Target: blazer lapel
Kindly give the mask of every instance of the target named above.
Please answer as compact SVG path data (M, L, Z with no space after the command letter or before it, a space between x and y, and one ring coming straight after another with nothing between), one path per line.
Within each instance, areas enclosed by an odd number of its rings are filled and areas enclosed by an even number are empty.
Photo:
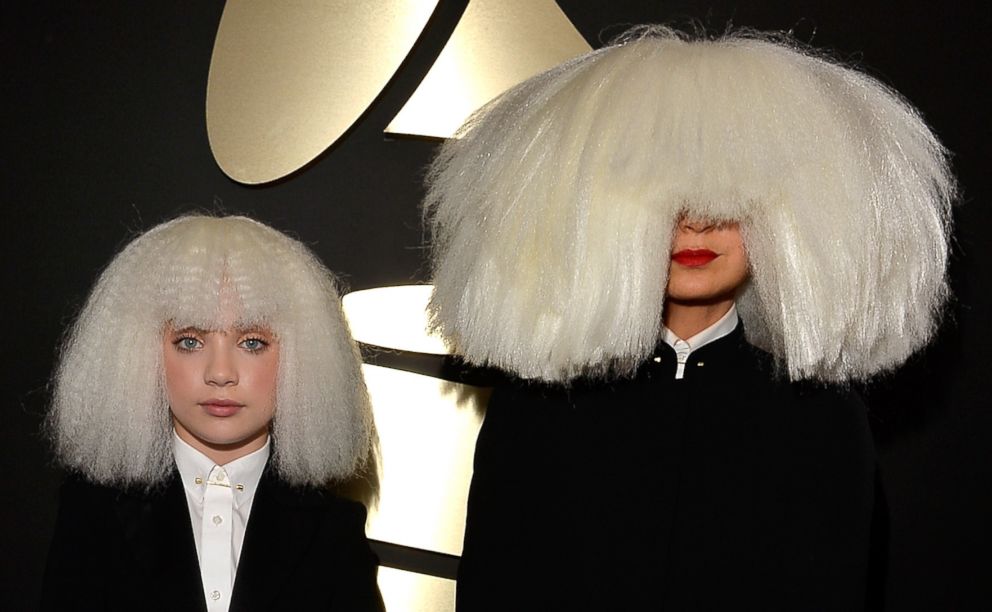
M179 477L174 472L165 486L148 492L123 492L118 499L117 509L124 531L125 541L135 557L135 574L149 586L151 609L174 610L206 610L199 568L186 499Z
M319 522L319 513L306 510L306 502L295 495L267 468L260 482L254 499L237 570L230 611L234 612L276 609L276 602L280 592L290 580L312 545Z

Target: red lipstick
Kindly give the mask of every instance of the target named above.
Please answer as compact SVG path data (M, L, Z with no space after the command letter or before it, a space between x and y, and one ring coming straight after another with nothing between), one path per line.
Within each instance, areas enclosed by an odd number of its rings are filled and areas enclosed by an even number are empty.
M709 263L719 255L707 249L685 249L672 254L671 259L680 265L686 267L702 267Z
M233 400L223 399L216 399L212 398L198 403L206 412L212 416L221 417L228 417L238 412L245 404Z

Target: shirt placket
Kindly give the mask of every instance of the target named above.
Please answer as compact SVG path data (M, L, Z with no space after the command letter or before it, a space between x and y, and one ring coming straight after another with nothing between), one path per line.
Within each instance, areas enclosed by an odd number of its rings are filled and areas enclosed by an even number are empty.
M228 612L233 582L232 551L233 531L233 488L223 467L213 466L205 486L201 532L202 541L201 576L205 594L208 612Z

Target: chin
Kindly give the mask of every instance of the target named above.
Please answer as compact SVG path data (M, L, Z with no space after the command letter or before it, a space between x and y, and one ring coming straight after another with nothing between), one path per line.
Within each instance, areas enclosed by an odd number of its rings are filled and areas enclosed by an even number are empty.
M692 305L697 304L704 305L721 301L726 300L726 293L707 288L705 289L685 288L672 290L671 287L666 294L666 300L668 301L686 305Z
M736 292L736 288L719 288L707 287L705 288L683 288L674 290L670 289L666 294L666 301L678 304L684 306L709 306L735 300Z

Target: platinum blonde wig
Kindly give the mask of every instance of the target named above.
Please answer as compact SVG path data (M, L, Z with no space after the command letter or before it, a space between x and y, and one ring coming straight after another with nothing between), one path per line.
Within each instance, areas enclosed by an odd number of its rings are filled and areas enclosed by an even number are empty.
M752 275L737 300L749 341L773 354L790 378L841 381L863 378L898 365L932 336L948 292L946 277L950 207L956 191L946 152L914 108L892 90L871 77L780 39L738 33L715 40L694 40L666 28L637 29L619 43L584 55L513 87L477 112L441 149L429 172L425 212L432 233L434 292L430 308L434 325L470 362L497 366L527 377L562 382L581 374L629 373L654 350L659 337L673 230L680 215L740 222Z
M334 277L303 244L249 218L188 216L159 225L128 244L101 275L63 346L48 425L59 459L98 483L153 485L163 480L172 468L172 422L164 388L162 337L166 326L221 329L222 302L235 308L238 326L265 326L274 333L280 344L275 415L272 426L274 466L281 478L291 483L317 485L351 475L364 461L369 451L373 419L356 349L342 312Z

